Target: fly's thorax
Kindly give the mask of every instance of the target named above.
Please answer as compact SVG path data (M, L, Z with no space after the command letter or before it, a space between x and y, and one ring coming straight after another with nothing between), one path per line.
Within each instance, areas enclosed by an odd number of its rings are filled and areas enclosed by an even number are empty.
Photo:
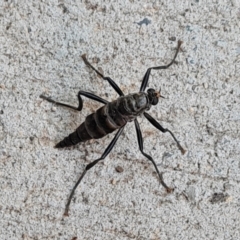
M140 93L136 93L132 94L132 95L135 100L136 107L138 111L144 110L144 111L149 109L152 106L149 103L148 95L144 92L138 92Z
M145 111L150 109L151 105L149 102L148 96L147 93L143 92L138 92L140 93L135 93L124 96L121 97L117 99L117 103L116 101L118 111L124 116L135 117L139 115Z

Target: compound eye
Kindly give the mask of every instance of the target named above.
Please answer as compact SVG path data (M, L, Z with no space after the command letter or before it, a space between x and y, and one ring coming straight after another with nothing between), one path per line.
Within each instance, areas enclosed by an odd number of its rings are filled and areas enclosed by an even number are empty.
M147 90L148 94L151 95L149 94L154 94L155 92L155 90L151 88Z
M156 105L158 103L159 99L156 97L154 97L152 101L152 105Z
M156 93L157 92L153 89L151 88L147 90L149 99L152 105L156 105L158 102L159 101L158 96Z

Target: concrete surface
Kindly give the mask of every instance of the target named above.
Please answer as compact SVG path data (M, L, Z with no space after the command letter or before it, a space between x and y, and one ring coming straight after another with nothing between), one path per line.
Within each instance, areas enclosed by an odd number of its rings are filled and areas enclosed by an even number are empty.
M121 239L149 239L153 240L176 239L240 239L240 134L240 2L236 0L204 1L98 1L94 0L78 1L32 1L5 0L0 2L0 177L1 184L0 201L0 239ZM142 155L138 149L136 134L132 122L127 126L116 146L103 163L99 164L88 173L77 190L70 208L70 216L63 218L64 207L71 190L86 164L99 157L112 139L114 134L68 149L53 149L54 145L74 130L92 112L102 105L85 98L83 112L77 112L57 106L38 98L43 93L57 99L77 106L76 94L80 89L92 92L109 100L115 99L117 95L106 82L97 77L95 73L87 68L80 57L85 52L90 61L107 76L111 76L125 93L138 91L147 68L168 63L173 57L178 38L184 41L183 50L177 58L177 63L167 70L152 71L148 87L161 88L165 98L149 112L165 127L170 128L188 151L183 157L169 134L163 134L154 129L145 119L139 119L143 133L145 151L153 156L167 183L176 189L172 194L167 194L159 182L153 167ZM117 165L124 169L120 174L116 170Z

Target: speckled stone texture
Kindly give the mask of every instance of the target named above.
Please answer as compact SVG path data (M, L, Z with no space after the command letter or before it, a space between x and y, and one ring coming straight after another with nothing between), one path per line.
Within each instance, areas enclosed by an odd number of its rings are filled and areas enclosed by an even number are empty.
M118 1L74 0L47 0L39 1L1 0L0 5L0 209L0 239L38 239L118 240L129 239L145 240L190 239L240 239L240 40L240 2L236 0L202 1L147 1L125 0ZM117 98L115 91L83 63L81 55L86 53L90 62L106 76L112 77L125 93L138 92L147 68L169 63L173 56L179 39L184 42L176 64L167 70L152 71L148 87L159 89L164 97L149 113L173 132L187 150L186 154L182 156L170 135L159 132L144 118L139 118L144 140L144 150L154 158L168 185L176 189L169 195L160 184L153 166L139 151L134 124L129 122L113 150L104 161L89 171L77 190L70 208L70 217L63 217L64 208L71 190L87 164L101 156L115 134L66 149L54 149L54 145L77 128L86 116L102 105L85 98L83 110L78 112L52 104L39 98L40 94L77 106L77 93L80 89L94 93L110 101ZM123 171L118 172L120 166Z

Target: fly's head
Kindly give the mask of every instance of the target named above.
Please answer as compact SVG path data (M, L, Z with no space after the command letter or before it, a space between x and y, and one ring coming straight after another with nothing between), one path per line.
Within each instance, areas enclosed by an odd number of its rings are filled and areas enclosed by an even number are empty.
M147 90L149 101L151 105L156 105L158 102L160 97L163 98L165 98L160 94L161 90L161 87L159 91L157 91L154 89L151 88Z

